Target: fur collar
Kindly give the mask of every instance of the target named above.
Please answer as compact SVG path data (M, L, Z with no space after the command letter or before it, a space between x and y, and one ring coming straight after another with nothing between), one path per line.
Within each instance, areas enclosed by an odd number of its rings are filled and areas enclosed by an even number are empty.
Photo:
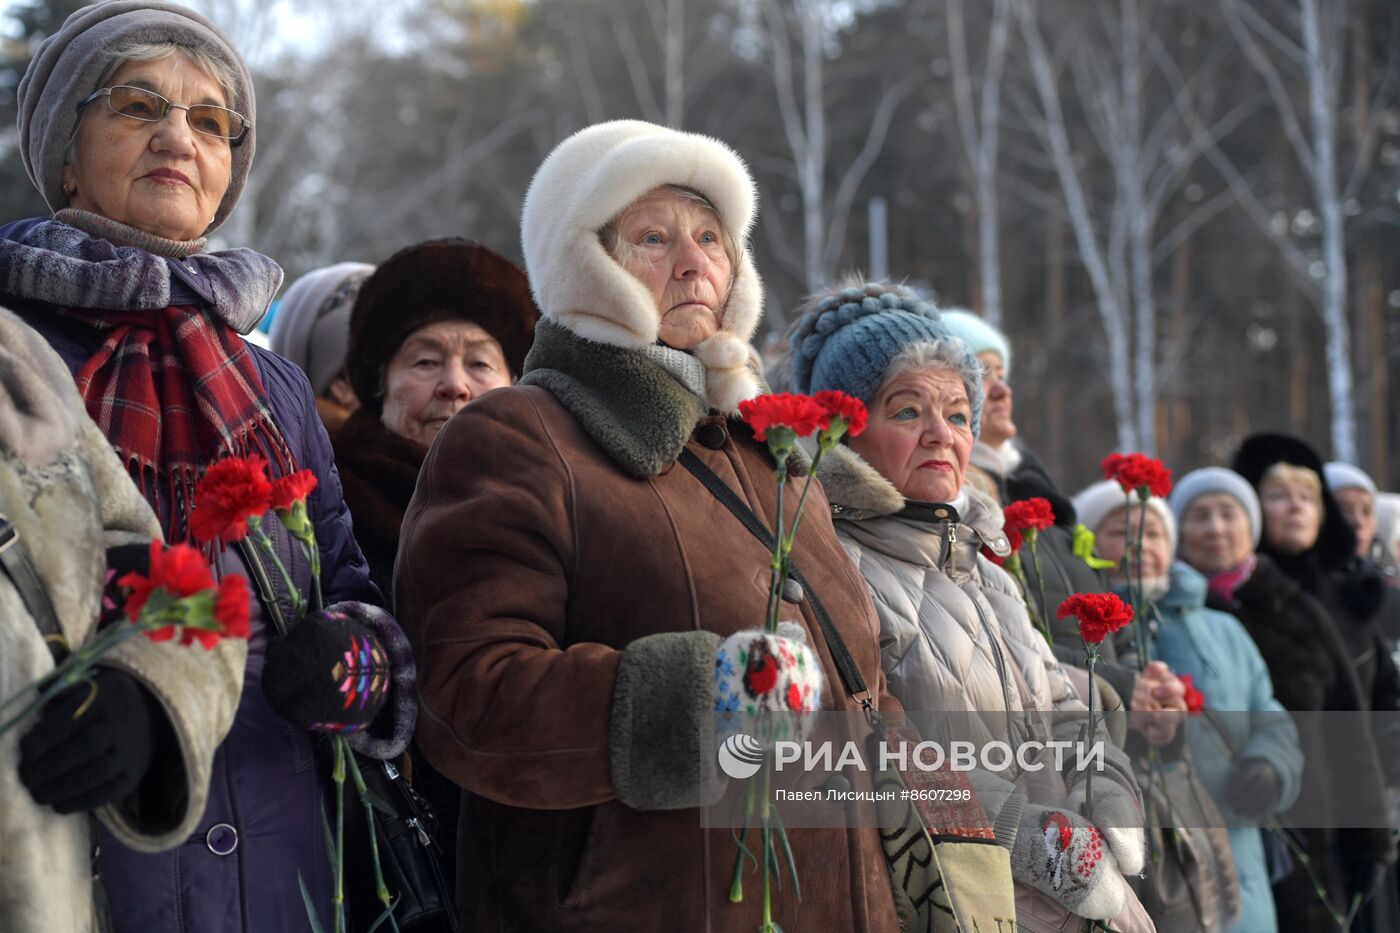
M706 404L671 373L640 350L590 341L545 318L537 325L534 344L526 360L521 385L537 385L546 389L577 419L587 434L630 475L641 478L659 475L674 463L697 423L706 413Z
M915 504L906 499L890 482L847 445L839 444L822 457L817 474L832 506L833 515L841 519L859 522L888 517L900 521L928 525L927 520L915 517L912 508ZM999 505L966 483L963 492L967 499L966 506L958 515L958 524L972 529L993 552L1002 557L1009 552L1009 543L1003 531L1003 516Z

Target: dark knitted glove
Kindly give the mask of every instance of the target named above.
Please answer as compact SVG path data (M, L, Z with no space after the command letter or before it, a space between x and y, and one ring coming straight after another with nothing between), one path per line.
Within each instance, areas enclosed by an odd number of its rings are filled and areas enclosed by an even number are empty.
M272 708L291 723L305 728L331 732L351 732L366 729L381 711L390 687L390 664L384 648L361 617L368 608L353 602L343 602L311 614L284 637L273 640L268 647L262 682L263 692Z
M107 549L106 554L107 571L105 576L99 620L99 629L115 621L124 618L123 610L126 594L116 582L128 573L137 573L143 576L150 576L150 555L149 546L145 544L130 544Z
M154 761L158 703L131 675L117 669L101 668L94 675L95 695L88 684L78 684L57 696L45 706L33 728L20 741L19 777L38 804L50 805L62 815L86 811L132 796ZM91 702L75 719L75 714L91 697Z
M1281 782L1277 772L1271 764L1262 758L1246 757L1236 762L1227 787L1227 801L1235 812L1248 818L1256 818L1272 812L1280 800L1282 791Z

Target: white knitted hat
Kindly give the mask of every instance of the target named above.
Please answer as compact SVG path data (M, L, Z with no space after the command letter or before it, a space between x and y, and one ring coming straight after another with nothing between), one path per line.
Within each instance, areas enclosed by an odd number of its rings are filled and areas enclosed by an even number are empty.
M1073 505L1080 522L1096 533L1107 517L1127 505L1127 498L1117 481L1106 480L1094 484L1082 490L1073 497ZM1178 534L1176 522L1166 500L1154 496L1147 500L1147 505L1160 519L1168 536L1171 552L1175 554ZM1139 501L1135 495L1132 502L1136 508Z

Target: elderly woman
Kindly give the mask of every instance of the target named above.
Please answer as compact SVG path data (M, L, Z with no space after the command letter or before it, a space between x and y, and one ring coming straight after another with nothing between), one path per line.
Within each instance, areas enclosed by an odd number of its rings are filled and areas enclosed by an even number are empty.
M1302 760L1296 729L1277 700L1267 666L1237 618L1206 606L1207 580L1196 570L1172 559L1176 546L1176 524L1166 501L1155 497L1148 500L1145 521L1137 507L1125 513L1125 497L1117 482L1100 482L1076 494L1074 504L1083 521L1095 530L1099 555L1118 563L1114 575L1120 586L1139 573L1138 562L1125 559L1128 541L1142 540L1140 576L1148 605L1141 610L1156 620L1149 638L1151 656L1194 678L1194 687L1203 693L1207 710L1278 715L1214 716L1189 724L1188 740L1200 779L1231 827L1229 834L1242 901L1242 913L1232 929L1243 933L1278 929L1259 825L1264 818L1285 812L1299 795Z
M1264 554L1255 554L1262 532L1262 510L1254 490L1244 478L1227 469L1212 467L1190 472L1175 484L1169 502L1180 529L1179 557L1207 578L1207 606L1237 617L1258 648L1270 674L1276 699L1290 712L1366 710L1345 649L1324 608ZM1284 821L1294 826L1334 907L1351 904L1346 878L1370 878L1371 871L1350 868L1357 863L1384 863L1391 851L1387 830L1338 830L1340 811L1384 817L1383 785L1376 748L1365 731L1328 728L1324 718L1295 716L1304 762L1299 798ZM1304 931L1324 928L1332 921L1301 864L1273 887L1280 929Z
M983 545L1002 557L1010 551L998 504L963 483L984 414L981 364L962 341L951 337L934 307L899 287L872 282L818 295L805 307L792 333L791 380L800 392L839 390L864 400L871 415L866 431L824 457L820 477L832 505L837 533L872 591L880 623L881 661L892 693L909 712L968 712L975 739L1017 742L1043 735L1046 717L1021 711L1083 711L1073 684L1029 619L1016 582L980 552ZM1143 840L1136 786L1120 754L1111 779L1097 785L1121 810L1095 797L1101 815L1113 810L1119 821L1103 826L1109 842L1101 868L1087 886L1058 890L1046 880L1042 822L1066 814L1039 805L1046 799L1037 788L993 780L984 786L983 805L1006 802L992 814L1002 842L1012 849L1019 929L1036 929L1050 917L1107 919L1123 912L1127 891L1123 877L1143 870ZM1060 783L1057 794L1067 807L1073 799ZM1081 774L1064 775L1082 793ZM1003 777L1014 782L1022 775L1010 769ZM1082 827L1085 821L1073 812L1070 821Z
M307 374L316 398L317 411L328 432L334 432L360 405L347 375L346 358L349 339L351 311L360 288L374 271L374 266L356 262L345 262L307 272L287 288L277 305L269 336L269 349L295 363Z
M755 190L743 162L719 141L633 121L590 126L562 142L538 169L526 199L521 228L527 273L542 314L520 384L492 391L448 421L429 452L407 516L395 576L397 605L422 664L419 743L439 770L467 790L458 877L464 927L543 930L753 930L760 924L758 897L734 905L727 896L736 850L729 829L702 829L697 807L715 800L716 659L724 638L763 624L771 555L677 458L703 465L762 517L777 507L772 458L733 415L738 402L759 392L746 345L761 312L761 291L746 241L754 216ZM803 888L775 890L774 916L788 929L895 931L899 925L877 831L809 829L789 833ZM886 706L870 603L836 542L817 494L793 554L809 579L824 581L820 595L880 707ZM786 607L807 640L782 639L783 649L826 671L822 709L858 710L859 702L845 694L808 600Z
M241 698L228 737L215 756L208 804L182 847L159 856L139 853L104 831L98 861L118 930L279 930L305 927L299 874L323 918L329 917L331 889L320 802L330 781L317 770L312 722L351 731L352 746L384 758L401 753L410 735L414 709L411 652L367 577L306 378L291 362L245 344L238 334L254 327L281 281L275 262L248 250L206 253L204 236L222 223L236 203L250 167L255 141L252 79L226 37L202 16L160 0L121 0L82 8L40 47L19 88L20 155L55 215L0 229L0 293L50 342L73 374L87 411L119 455L171 542L189 539L192 486L209 465L227 455L263 455L277 474L309 468L319 481L307 504L319 540L323 595L335 615L314 613L284 636L287 583L272 573L272 600L255 603ZM360 714L316 715L342 704L332 669L354 636L379 640L395 666L389 696L375 695ZM299 590L310 592L309 564L277 522L264 524ZM239 549L215 549L214 571L260 578ZM189 686L213 691L217 681Z
M429 447L449 418L488 391L512 384L523 367L538 316L524 273L504 258L478 244L463 239L442 239L409 246L385 261L362 287L349 323L349 379L362 408L330 435L348 503L355 518L356 536L366 555L373 581L388 594L403 519Z

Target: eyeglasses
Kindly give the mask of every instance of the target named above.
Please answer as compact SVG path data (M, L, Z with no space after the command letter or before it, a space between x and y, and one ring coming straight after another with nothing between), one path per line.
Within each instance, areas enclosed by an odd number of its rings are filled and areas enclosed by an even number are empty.
M108 108L115 114L144 122L158 122L164 119L172 109L185 109L189 126L195 131L204 135L229 141L233 145L241 144L251 127L251 123L239 113L226 108L205 104L186 105L174 103L152 91L134 86L115 86L98 90L77 106L79 110L101 97L105 97Z

